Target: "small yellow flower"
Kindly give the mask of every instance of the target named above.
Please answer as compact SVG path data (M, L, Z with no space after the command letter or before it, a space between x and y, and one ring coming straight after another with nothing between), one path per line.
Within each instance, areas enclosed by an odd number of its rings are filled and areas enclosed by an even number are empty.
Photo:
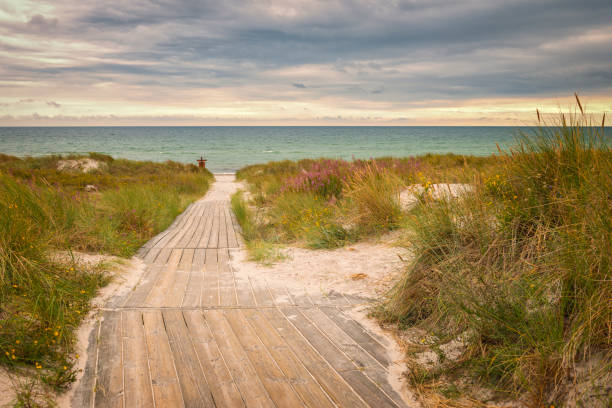
M81 294L85 294L87 292L85 290L81 290L80 292Z
M20 344L20 340L16 340L15 342L16 344Z
M78 359L79 358L79 354L76 354L75 357L76 358Z
M58 331L54 331L54 336L59 336L59 332Z
M63 366L63 369L66 370L69 368L67 366Z

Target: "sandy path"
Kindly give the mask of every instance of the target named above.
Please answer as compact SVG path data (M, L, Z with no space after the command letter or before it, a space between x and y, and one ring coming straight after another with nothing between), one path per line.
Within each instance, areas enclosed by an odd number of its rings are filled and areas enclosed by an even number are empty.
M289 260L271 268L263 268L246 261L246 252L240 245L239 228L229 206L230 195L239 187L231 175L217 175L217 181L206 196L192 205L165 231L154 238L138 252L142 268L134 268L124 283L118 285L100 310L99 318L83 329L80 344L83 354L83 374L71 393L61 399L61 406L179 407L184 406L356 406L387 407L417 406L400 381L402 367L401 354L392 339L364 316L364 305L386 287L401 265L395 249L382 243L366 243L335 251L309 251L294 249ZM364 274L360 280L350 278L355 272Z

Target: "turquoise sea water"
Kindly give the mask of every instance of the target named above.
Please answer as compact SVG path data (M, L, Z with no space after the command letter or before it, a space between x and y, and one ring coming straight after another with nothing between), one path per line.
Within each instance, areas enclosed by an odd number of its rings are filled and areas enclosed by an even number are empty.
M514 127L0 127L0 152L18 156L98 152L123 158L158 161L171 160L194 163L201 155L208 159L207 166L214 172L232 172L248 164L268 162L274 160L324 157L349 159L388 156L404 157L428 153L443 153L450 152L460 154L487 155L497 151L496 142L503 148L512 145L518 129ZM528 133L530 128L520 128Z

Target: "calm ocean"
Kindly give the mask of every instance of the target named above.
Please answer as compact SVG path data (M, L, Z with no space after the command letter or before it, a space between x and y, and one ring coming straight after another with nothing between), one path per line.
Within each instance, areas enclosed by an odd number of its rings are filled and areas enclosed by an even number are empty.
M118 158L159 161L171 160L194 163L201 155L208 159L207 166L214 172L232 172L248 164L268 162L274 160L324 157L349 159L388 156L402 157L430 153L442 153L451 152L459 154L487 155L497 151L496 142L503 148L512 145L518 129L514 127L0 127L0 153L19 156L97 152L108 154ZM520 128L528 133L530 128Z

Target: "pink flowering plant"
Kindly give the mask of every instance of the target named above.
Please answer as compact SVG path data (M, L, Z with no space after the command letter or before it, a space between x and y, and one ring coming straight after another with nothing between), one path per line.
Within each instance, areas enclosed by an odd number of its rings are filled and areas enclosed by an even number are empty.
M358 160L354 160L350 162L344 160L330 159L323 159L311 162L300 170L298 174L289 177L285 179L280 190L281 194L285 192L310 192L327 199L336 199L342 196L343 187L351 176L360 172L367 167L371 167L378 171L392 172L401 178L410 178L418 169L418 161L412 158L408 159L384 158L382 159Z

